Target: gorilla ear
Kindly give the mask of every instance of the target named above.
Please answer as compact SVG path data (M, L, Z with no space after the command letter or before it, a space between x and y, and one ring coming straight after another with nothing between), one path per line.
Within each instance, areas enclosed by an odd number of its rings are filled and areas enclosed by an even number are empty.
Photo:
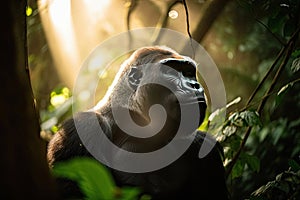
M141 79L143 75L143 74L139 68L137 67L131 67L130 71L128 75L128 80L129 84L132 88L132 89L136 90L140 83Z

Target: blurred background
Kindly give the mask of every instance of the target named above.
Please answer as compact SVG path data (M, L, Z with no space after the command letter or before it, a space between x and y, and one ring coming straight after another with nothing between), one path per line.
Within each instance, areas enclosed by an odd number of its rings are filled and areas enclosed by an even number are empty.
M228 186L233 199L245 199L256 189L274 179L276 175L290 168L290 163L299 162L300 142L300 119L299 115L300 101L300 87L299 83L300 53L299 39L300 0L186 0L189 21L189 30L193 38L203 46L213 59L217 66L224 81L228 103L241 96L240 101L227 109L227 115L248 109L256 110L263 99L268 98L259 114L261 125L253 127L243 150L253 157L242 156L233 169L228 179ZM28 0L27 15L28 55L33 90L41 117L42 137L48 141L56 131L60 122L71 114L71 106L72 90L81 66L93 49L102 42L115 35L131 29L147 27L158 27L167 28L180 32L188 37L187 26L186 9L181 1L164 0ZM226 148L225 157L232 160L243 138L246 127L242 127L240 132L236 131L231 133L221 140ZM101 100L125 56L114 62L113 66L106 72L100 75L101 85L97 91L97 99ZM292 38L293 46L290 53L285 54L287 58L285 63L284 56L279 54L282 49L286 52ZM255 89L261 83L251 104L246 103ZM265 75L279 56L279 60L274 66L268 77L264 80ZM276 79L276 71L280 66L280 62L284 63L284 67ZM85 99L89 99L91 94L83 93L81 97ZM108 50L113 52L117 46ZM265 93L271 87L271 93Z

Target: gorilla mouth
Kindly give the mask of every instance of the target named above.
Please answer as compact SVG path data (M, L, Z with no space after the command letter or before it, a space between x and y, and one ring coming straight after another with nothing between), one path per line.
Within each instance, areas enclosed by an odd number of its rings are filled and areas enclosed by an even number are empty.
M185 101L179 103L182 105L188 105L197 104L204 103L205 105L206 102L204 98L200 97L198 98L194 99L196 98L184 100Z
M204 95L202 94L204 93L196 92L191 95L187 95L182 101L178 102L183 105L201 104L206 104L206 100Z

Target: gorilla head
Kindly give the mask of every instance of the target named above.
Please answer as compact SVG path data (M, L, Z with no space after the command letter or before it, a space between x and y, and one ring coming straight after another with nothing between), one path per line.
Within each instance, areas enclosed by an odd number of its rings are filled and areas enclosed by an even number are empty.
M204 118L206 107L203 87L196 81L196 63L191 58L179 54L170 48L154 46L156 47L146 47L136 50L122 65L105 97L90 111L78 113L63 123L60 130L49 143L48 150L48 158L50 167L57 162L69 159L76 156L91 156L82 144L77 131L78 127L88 131L83 133L87 138L91 134L98 134L87 130L100 125L106 136L116 145L125 150L138 153L151 152L161 148L170 142L176 134L183 119L187 125L183 136L189 136L196 133L193 143L179 159L163 169L145 173L129 173L111 169L116 182L119 186L127 185L140 187L144 192L149 194L155 199L164 199L168 198L177 199L192 199L196 198L227 199L223 165L219 152L223 152L216 146L212 147L212 151L204 158L200 159L198 153L206 134L196 130ZM148 127L151 131L162 125L154 135L148 135L149 131L138 131L137 135L131 134L133 126ZM157 104L163 107L164 112L152 112ZM90 122L91 117L97 115L97 123ZM185 115L190 112L198 114ZM218 188L216 193L213 188Z
M194 108L196 115L188 116L189 120L189 131L186 129L187 134L194 132L202 122L205 114L206 105L202 86L196 81L196 63L189 57L180 55L170 48L164 47L147 47L136 50L123 64L112 85L104 98L95 108L100 114L107 113L111 113L111 109L115 109L119 114L123 108L130 111L130 117L122 117L122 121L124 125L132 126L126 120L131 117L137 125L145 126L156 120L162 124L163 116L155 115L151 120L150 109L153 105L160 105L165 109L167 116L163 129L154 136L144 139L144 132L140 133L143 139L132 137L128 137L128 133L124 133L117 129L112 136L114 143L126 149L125 146L135 147L127 150L141 152L151 151L160 148L166 144L176 133L181 120L181 113L182 109L187 110Z

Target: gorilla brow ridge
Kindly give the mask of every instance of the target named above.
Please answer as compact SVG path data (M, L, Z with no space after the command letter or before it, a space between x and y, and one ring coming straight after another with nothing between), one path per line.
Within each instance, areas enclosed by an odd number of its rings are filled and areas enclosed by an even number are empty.
M167 56L169 57L170 56L177 58L181 58L181 57L178 53L171 49L167 47L163 46L156 46L154 47L146 47L139 49L133 54L132 59L133 60L139 62L130 63L130 64L135 66L142 65L148 63L153 63L157 60L160 60Z

